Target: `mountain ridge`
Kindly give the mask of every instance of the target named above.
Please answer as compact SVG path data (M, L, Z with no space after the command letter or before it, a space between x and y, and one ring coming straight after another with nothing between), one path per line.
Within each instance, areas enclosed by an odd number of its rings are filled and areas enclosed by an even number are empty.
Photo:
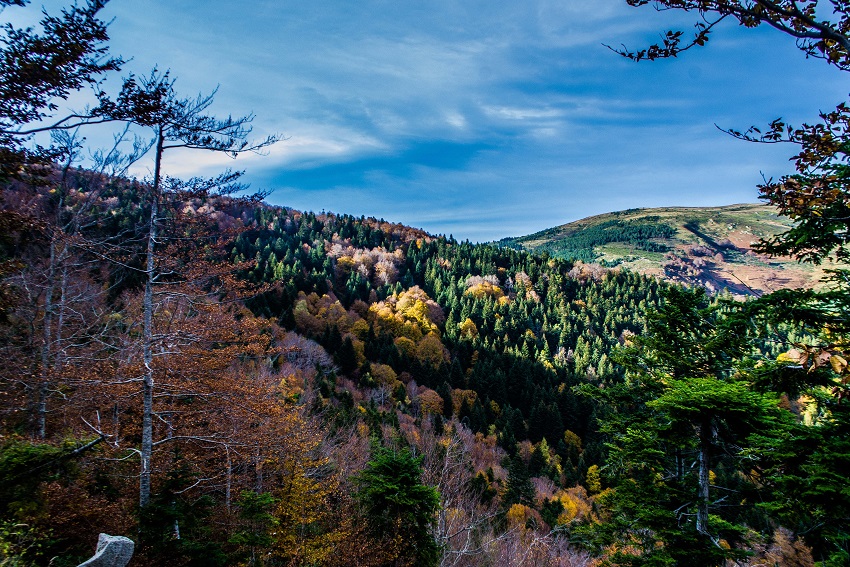
M759 295L779 289L815 287L829 266L821 267L802 264L792 259L771 257L755 252L751 247L760 239L786 231L794 225L792 220L778 215L775 208L765 204L743 203L724 206L636 208L595 215L523 236L500 239L497 245L610 267L622 267L678 283L701 286L713 292L727 290L737 296Z

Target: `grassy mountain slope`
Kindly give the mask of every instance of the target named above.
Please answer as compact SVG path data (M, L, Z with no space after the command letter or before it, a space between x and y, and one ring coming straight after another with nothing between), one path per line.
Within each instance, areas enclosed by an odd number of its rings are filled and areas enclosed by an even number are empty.
M621 266L646 274L658 276L671 281L702 285L711 290L727 289L736 295L752 295L781 289L813 286L823 274L823 268L800 264L788 258L771 258L752 252L752 245L760 238L783 232L793 225L789 219L778 216L774 208L760 204L739 204L721 207L678 207L633 209L594 216L518 238L505 238L498 243L503 246L537 252L548 252L551 256L599 263L608 266Z

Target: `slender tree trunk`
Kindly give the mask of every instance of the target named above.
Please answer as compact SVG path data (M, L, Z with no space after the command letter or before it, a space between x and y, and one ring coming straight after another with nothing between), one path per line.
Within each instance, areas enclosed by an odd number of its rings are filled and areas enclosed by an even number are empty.
M142 392L143 396L142 435L140 452L141 462L139 504L143 508L149 503L151 488L151 461L153 442L153 392L154 388L153 357L153 285L155 281L155 243L157 236L157 229L160 171L164 139L161 127L157 133L157 142L153 186L151 192L151 205L149 232L146 254L146 279L143 303L143 348L144 370Z
M113 443L117 446L119 445L121 440L120 433L120 410L118 402L115 402L113 408L113 424L114 432L113 436L114 438Z
M66 242L60 255L60 262L62 266L62 273L60 281L59 298L59 302L57 308L57 318L54 335L54 358L53 365L54 369L57 373L63 362L64 354L62 350L65 317L67 309L68 267L67 263L68 255L68 245Z
M40 377L37 390L36 413L36 424L37 434L40 439L46 439L47 400L50 388L51 358L51 347L53 339L53 320L54 312L53 297L55 289L56 265L57 261L56 252L56 238L55 233L51 240L45 297L44 314L42 325L43 336L42 340Z
M712 426L711 419L707 416L702 422L700 430L699 468L698 487L699 491L696 527L697 531L702 534L708 535L709 487L710 454L711 450L712 432Z
M676 479L680 484L683 480L685 471L684 457L681 450L677 448L675 452L676 468Z
M254 461L255 481L255 490L258 494L263 492L263 477L262 460L261 451L258 445L256 452Z
M175 540L181 540L179 521L176 517L173 523L173 536ZM172 501L172 507L176 509L176 502Z
M64 304L67 281L67 268L66 263L68 242L63 242L62 251L57 254L57 235L63 234L62 216L65 200L67 177L70 166L70 161L64 167L59 188L59 200L57 206L54 230L51 237L43 322L43 342L41 352L41 367L40 378L37 391L37 404L36 413L38 438L46 439L46 421L48 410L48 401L53 373L58 369L58 362L55 358L55 346L61 342L62 327L64 320ZM57 285L57 272L60 265L63 267L60 291L60 314L58 324L54 326L56 308L54 301Z
M227 512L231 513L231 502L232 480L232 464L229 446L225 445L226 453L226 474L225 497L225 504Z

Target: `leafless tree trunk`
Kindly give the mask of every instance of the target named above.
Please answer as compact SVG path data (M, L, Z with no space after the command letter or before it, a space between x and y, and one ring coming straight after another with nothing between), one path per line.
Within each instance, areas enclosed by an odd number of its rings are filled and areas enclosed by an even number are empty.
M51 239L45 298L44 313L42 324L42 338L40 378L37 389L37 402L36 406L37 434L40 439L46 439L47 398L49 394L50 384L50 374L52 370L51 357L51 346L53 338L53 296L55 292L56 252L55 234Z
M158 209L161 163L164 139L161 126L157 133L154 177L150 202L151 207L148 240L146 254L146 278L143 305L143 349L144 371L142 388L143 406L140 455L141 461L139 503L141 508L149 504L151 489L151 460L153 445L153 398L154 382L153 359L153 286L156 280L155 261L155 247L157 235Z
M712 427L711 418L705 418L700 426L700 443L699 458L698 487L698 502L696 526L697 532L708 536L709 483L710 457L712 434Z

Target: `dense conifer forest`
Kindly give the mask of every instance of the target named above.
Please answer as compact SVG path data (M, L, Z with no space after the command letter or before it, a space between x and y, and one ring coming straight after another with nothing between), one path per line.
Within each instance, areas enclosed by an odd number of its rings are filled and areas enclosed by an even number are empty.
M46 17L40 30L5 30L2 82L0 222L0 565L76 565L92 555L99 532L128 536L137 543L132 565L511 565L596 566L845 565L850 563L850 411L848 407L848 271L836 268L823 291L784 290L745 301L582 261L437 236L381 219L299 211L265 204L262 193L247 196L237 173L183 180L160 174L163 153L177 147L238 154L276 141L249 141L251 117L218 120L209 113L212 97L180 98L168 73L128 77L115 97L101 92L89 115L55 119L51 102L126 64L106 57L99 1ZM818 129L796 140L804 146L801 174L762 188L766 199L797 222L795 228L761 243L762 250L814 262L849 259L845 147L824 144ZM119 127L116 145L83 165L77 129L106 121ZM651 244L663 225L614 225L586 235L589 248L609 231ZM153 155L155 170L150 179L131 179L126 168L143 155ZM50 147L29 145L42 130L53 133ZM152 141L125 137L128 125L152 135Z
M570 235L570 239L545 243L538 247L538 252L546 252L551 256L593 262L600 256L594 249L598 246L613 242L626 243L638 250L653 252L666 252L670 249L667 245L657 242L657 239L669 238L675 233L675 229L662 221L659 217L650 215L636 221L609 220L578 230ZM524 238L529 240L544 239L557 236L558 229L549 229ZM516 244L513 239L505 239L502 243L510 247L522 249L521 245Z

